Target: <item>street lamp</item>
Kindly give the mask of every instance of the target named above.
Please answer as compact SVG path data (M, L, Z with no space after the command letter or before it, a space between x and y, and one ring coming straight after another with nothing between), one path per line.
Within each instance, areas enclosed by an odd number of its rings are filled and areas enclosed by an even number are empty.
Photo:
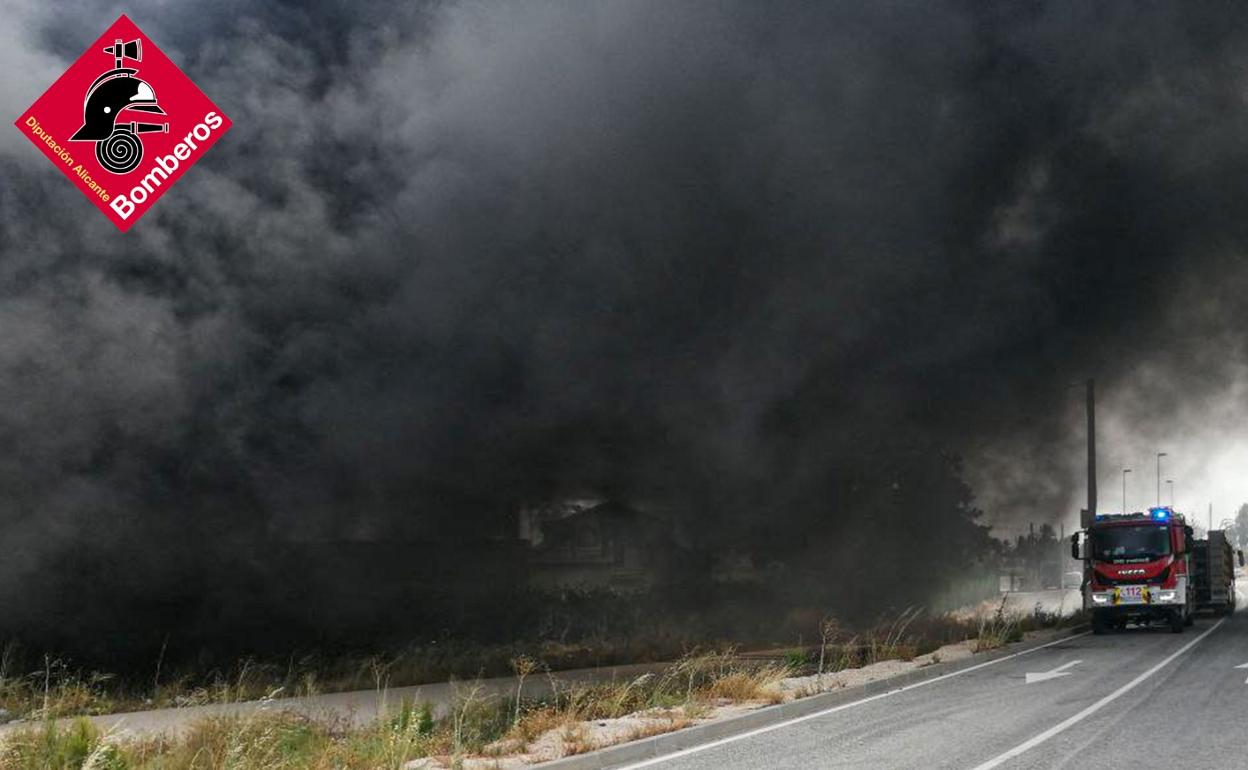
M1122 470L1122 502L1123 514L1127 513L1126 498L1126 482L1127 474L1131 473L1132 469L1127 468Z
M1161 504L1160 500L1161 498L1160 490L1161 486L1161 458L1166 457L1168 453L1162 452L1157 453L1157 500L1156 504L1159 508Z
M1173 509L1175 504L1174 491L1174 481L1171 479L1167 479L1166 482L1169 488L1171 503L1170 507Z

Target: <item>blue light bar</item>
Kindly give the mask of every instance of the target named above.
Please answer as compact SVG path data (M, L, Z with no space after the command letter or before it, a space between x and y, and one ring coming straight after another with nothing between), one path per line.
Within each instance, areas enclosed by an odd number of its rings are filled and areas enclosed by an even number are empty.
M1150 513L1153 518L1159 520L1164 520L1168 518L1170 514L1169 509L1161 507L1150 509Z

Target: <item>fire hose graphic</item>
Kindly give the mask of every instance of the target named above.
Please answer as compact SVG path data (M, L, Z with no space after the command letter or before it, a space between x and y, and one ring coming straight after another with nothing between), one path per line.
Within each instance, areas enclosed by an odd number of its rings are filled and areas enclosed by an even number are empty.
M123 67L125 59L142 62L141 42L136 39L124 43L118 38L112 46L104 48L104 52L114 56L114 68L100 75L91 85L84 100L84 121L82 127L71 137L70 141L91 141L96 143L95 153L98 161L105 169L115 174L124 174L134 170L142 160L143 146L139 134L168 131L168 123L122 122L118 119L125 110L165 115L165 111L158 105L154 91L148 83L136 77L138 69Z

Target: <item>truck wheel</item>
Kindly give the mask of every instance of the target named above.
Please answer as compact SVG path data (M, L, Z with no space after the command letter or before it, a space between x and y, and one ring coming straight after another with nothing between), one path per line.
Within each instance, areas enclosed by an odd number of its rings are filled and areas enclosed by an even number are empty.
M1092 634L1097 635L1103 635L1107 633L1109 629L1109 626L1105 618L1098 613L1094 612L1091 619Z
M1187 625L1185 621L1183 613L1180 611L1172 614L1170 620L1170 626L1172 633L1182 633Z

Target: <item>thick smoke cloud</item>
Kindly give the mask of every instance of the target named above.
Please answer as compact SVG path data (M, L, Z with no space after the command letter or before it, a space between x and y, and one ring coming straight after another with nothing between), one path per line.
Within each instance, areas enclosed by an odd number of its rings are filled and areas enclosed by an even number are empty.
M10 129L0 148L6 183L0 190L0 392L2 396L0 611L33 622L55 611L81 618L72 577L109 564L125 598L219 589L245 545L278 541L467 539L502 530L514 505L582 492L666 501L714 545L783 523L801 532L833 505L869 525L873 511L836 498L826 476L870 462L880 445L962 455L980 506L1001 529L1068 515L1082 485L1077 381L1096 375L1132 425L1148 419L1171 431L1197 398L1224 400L1245 353L1234 320L1242 311L1245 169L1244 12L1226 6L926 3L555 3L138 4L125 9L235 121L235 129L128 235L117 234ZM3 97L15 115L120 11L89 4L5 4Z

